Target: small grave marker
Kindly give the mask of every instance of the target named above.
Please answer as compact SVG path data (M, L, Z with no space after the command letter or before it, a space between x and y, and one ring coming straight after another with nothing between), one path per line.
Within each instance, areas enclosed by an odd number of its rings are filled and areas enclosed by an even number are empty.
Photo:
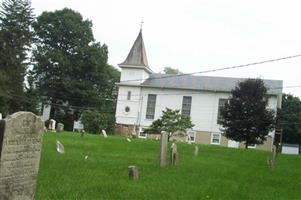
M172 166L176 166L177 164L178 156L177 147L175 143L173 143L171 147L171 162Z
M48 129L51 131L55 132L56 128L55 130L56 125L56 121L54 119L50 119L49 121L49 125Z
M57 132L63 132L64 130L64 124L60 123L58 123L57 126Z
M105 138L107 138L108 137L105 130L103 129L102 128L102 133Z
M129 179L132 180L138 180L139 176L138 168L135 166L128 166L129 174Z
M56 146L57 152L62 154L65 153L63 144L61 143L57 140L56 142Z

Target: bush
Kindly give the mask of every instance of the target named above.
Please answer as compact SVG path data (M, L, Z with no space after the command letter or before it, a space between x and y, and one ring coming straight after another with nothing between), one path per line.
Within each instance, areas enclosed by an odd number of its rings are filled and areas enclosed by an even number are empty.
M108 125L108 119L106 115L106 114L95 111L84 111L82 115L81 120L84 125L85 130L88 132L96 134L97 133L101 133L99 132L103 129L106 129Z

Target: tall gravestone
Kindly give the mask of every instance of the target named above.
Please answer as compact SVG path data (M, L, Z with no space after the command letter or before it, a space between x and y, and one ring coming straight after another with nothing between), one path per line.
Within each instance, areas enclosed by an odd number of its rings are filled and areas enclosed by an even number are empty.
M42 140L42 135L44 124L41 118L29 112L16 112L0 122L0 195L0 199L8 200L12 199L25 200L29 200L34 199L34 197L36 186L36 181L38 172Z
M166 166L167 149L168 141L168 133L164 131L162 131L161 134L160 149L160 167L162 167Z

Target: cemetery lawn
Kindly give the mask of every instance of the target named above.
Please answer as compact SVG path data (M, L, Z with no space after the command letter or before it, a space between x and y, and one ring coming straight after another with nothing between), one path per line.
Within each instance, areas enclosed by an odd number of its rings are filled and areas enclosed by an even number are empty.
M278 155L277 166L273 171L267 167L267 160L268 152L253 150L233 149L216 146L199 145L200 152L197 157L193 156L194 145L178 143L179 163L176 167L168 166L164 168L159 168L159 141L138 139L133 139L129 142L123 137L111 136L107 138L97 135L86 135L82 139L78 133L64 133L59 134L53 133L44 134L42 151L35 199L85 199L89 200L94 199L232 199L301 199L301 156ZM136 165L139 170L140 177L138 181L128 181L128 165ZM59 154L56 150L56 140L60 141L65 146L65 154ZM88 159L84 160L87 154Z

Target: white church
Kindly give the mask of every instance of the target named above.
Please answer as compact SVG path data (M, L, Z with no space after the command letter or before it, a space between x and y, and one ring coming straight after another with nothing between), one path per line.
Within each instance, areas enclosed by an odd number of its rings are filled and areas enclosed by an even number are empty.
M117 87L119 88L116 112L116 128L115 132L118 134L127 135L135 134L141 138L150 138L154 136L144 134L143 130L162 115L162 111L166 108L175 109L179 109L183 115L190 116L193 124L195 125L192 130L187 131L188 138L193 142L203 144L221 145L236 148L244 147L244 144L229 140L222 135L220 130L219 119L219 109L225 102L230 95L231 90L235 87L237 83L244 80L243 78L234 78L203 76L193 76L189 75L181 76L173 76L155 73L149 68L141 29L126 59L119 66L121 69L121 77ZM267 88L277 88L279 89L268 90L269 97L269 108L276 110L281 107L282 89L282 80L263 80ZM253 145L249 147L252 148L271 151L273 145L274 133L270 133L266 141L263 145Z

